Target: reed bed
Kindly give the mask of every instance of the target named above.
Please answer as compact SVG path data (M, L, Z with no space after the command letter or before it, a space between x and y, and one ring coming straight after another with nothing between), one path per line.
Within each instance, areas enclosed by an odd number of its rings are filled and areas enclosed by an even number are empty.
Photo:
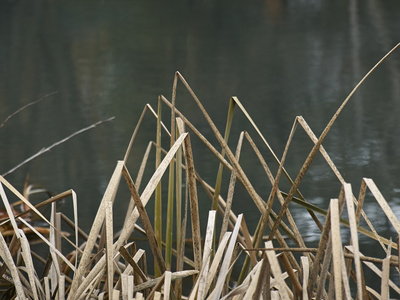
M78 226L78 196L70 190L49 198L35 206L30 203L28 184L21 194L4 176L0 176L0 193L7 215L1 220L0 251L0 267L2 299L254 299L386 299L400 296L399 279L399 245L400 223L372 179L363 178L359 192L354 194L351 184L346 182L323 147L322 143L336 119L359 85L396 47L369 72L344 101L318 139L301 115L295 119L282 157L278 158L238 98L230 98L225 132L219 131L196 95L180 73L175 74L171 101L159 95L157 110L148 104L143 110L123 158L117 162L88 235ZM327 212L306 201L298 187L317 153L323 157L342 186L340 193L332 196ZM214 145L177 109L176 94L178 82L187 89L219 143ZM134 180L126 164L146 113L156 117L156 141L150 140ZM285 160L293 138L298 128L305 131L314 145L298 174L292 179L285 168ZM250 145L267 177L271 188L269 195L259 195L243 169L240 160L243 143ZM191 140L197 138L215 155L215 163L219 165L216 182L210 183L203 180L197 170ZM289 203L305 209L320 230L319 244L316 249L307 245L289 208ZM236 183L242 185L260 213L250 216L259 220L255 231L250 233L244 215L232 211ZM396 236L381 236L363 209L366 197L373 198L392 225ZM244 114L257 134L242 131L235 149L231 149L228 144L235 109ZM211 200L205 232L201 232L199 209L198 189L204 190ZM382 248L383 258L364 256L359 241L360 234L372 240L370 244ZM129 204L122 228L114 228L116 206L128 200ZM72 220L56 206L59 200L72 201L74 209ZM141 187L147 163L155 159L156 169L143 189ZM370 269L380 280L381 289L375 290L363 273ZM32 236L41 241L48 255L42 256L32 251ZM149 251L139 248L134 237L135 232L145 233ZM125 184L129 190L131 199L119 199L116 192ZM166 127L160 113L166 106L171 115L171 125ZM35 228L30 220L31 215L37 215L48 226ZM154 220L150 220L146 207L149 201L154 201ZM266 161L266 156L273 158L278 168L274 175ZM46 218L38 209L44 206L51 207L51 218ZM161 142L161 133L170 137L170 145L165 150ZM281 177L290 183L291 188L285 192L280 189ZM163 193L160 180L168 175L167 194ZM162 219L162 204L167 205L167 219ZM230 173L229 183L223 182L223 171ZM19 203L9 203L10 194L19 199ZM225 198L220 192L225 183L228 191ZM148 264L154 261L154 272L150 275ZM342 239L344 231L349 231L350 240ZM263 149L258 148L253 139L263 142ZM273 203L278 201L279 212L273 210ZM24 210L16 209L21 202ZM150 155L152 149L156 150L154 157ZM232 272L235 266L241 272ZM38 274L38 264L43 270ZM70 247L62 247L66 242Z

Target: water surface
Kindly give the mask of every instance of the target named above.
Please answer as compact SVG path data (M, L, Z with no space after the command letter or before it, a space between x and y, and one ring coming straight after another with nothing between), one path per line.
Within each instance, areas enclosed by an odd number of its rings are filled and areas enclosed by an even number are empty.
M25 110L8 121L0 130L0 170L2 174L41 149L90 124L115 115L115 120L75 137L5 177L20 190L28 173L32 183L39 184L57 193L73 188L78 195L81 224L87 231L118 159L122 159L131 135L146 102L156 108L158 95L171 96L174 71L181 72L201 100L220 130L223 131L230 96L237 96L245 106L277 155L281 156L295 117L301 114L318 137L342 102L357 83L380 58L399 42L400 22L397 12L400 7L399 1L278 1L266 0L249 3L241 1L171 1L1 1L0 6L0 122L17 109L56 90L56 94ZM347 105L324 142L325 147L346 181L351 183L356 195L363 177L372 177L395 212L400 212L400 141L399 137L400 123L400 51L393 54L360 88ZM317 156L300 187L307 200L326 209L330 199L338 197L341 186L324 161ZM302 130L298 127L286 164L289 173L294 178L313 145ZM264 199L268 197L270 186L250 147L246 146L242 161L246 172ZM130 173L136 174L148 141L155 138L155 120L148 115L129 160ZM215 140L189 94L179 84L176 104L211 141ZM218 169L213 156L193 137L196 166L200 175L212 185ZM249 130L274 172L276 168L271 157L241 113L237 112L230 144L234 148L241 130ZM364 206L382 235L396 237L391 225L379 211L377 204L371 197ZM252 216L259 214L247 194L238 185L234 205L235 212L243 212L253 229ZM291 206L308 241L317 241L317 230L303 210ZM201 206L205 213L209 209L207 196L200 196ZM126 189L121 192L121 199L127 195ZM169 112L165 109L164 114L168 120Z

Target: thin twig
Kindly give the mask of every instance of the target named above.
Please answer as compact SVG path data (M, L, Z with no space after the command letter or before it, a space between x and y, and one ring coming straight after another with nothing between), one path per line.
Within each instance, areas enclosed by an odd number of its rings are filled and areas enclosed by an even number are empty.
M13 172L22 166L39 156L44 153L49 151L53 148L65 142L75 136L88 130L93 128L102 123L104 123L112 120L116 117L112 117L107 119L99 121L89 126L79 130L59 141L46 148L43 148L35 154L26 159L22 162L2 175L4 177L9 174Z
M8 116L3 122L0 126L1 129L8 121L10 119L14 116L22 111L28 107L42 101L43 100L59 92L57 91L53 91L55 92L52 92L35 101L29 103L20 108Z

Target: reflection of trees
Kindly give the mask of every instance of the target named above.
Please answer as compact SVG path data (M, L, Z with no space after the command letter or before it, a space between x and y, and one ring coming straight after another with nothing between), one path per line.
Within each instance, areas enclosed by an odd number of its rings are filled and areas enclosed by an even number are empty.
M26 1L20 1L10 8L11 17L8 26L9 30L7 33L10 43L7 48L7 81L5 97L15 99L14 103L21 101L22 103L28 102L33 98L38 98L45 91L56 88L60 90L66 90L71 93L74 86L71 72L67 72L69 61L68 43L65 31L59 21L60 18L54 5L45 1L32 2ZM71 105L68 100L64 105Z
M90 163L96 169L98 161L115 161L115 157L122 154L132 129L145 103L155 103L158 93L170 97L173 74L177 70L181 71L222 131L225 120L229 96L238 96L258 124L273 147L283 147L296 114L302 114L318 136L338 106L359 79L392 46L390 42L396 25L395 12L388 15L389 5L373 1L364 4L355 0L344 4L339 1L264 1L249 5L236 0L226 4L219 1L163 3L135 1L64 3L43 1L20 1L10 5L4 1L0 4L1 40L0 61L3 78L0 84L0 95L3 100L1 113L5 114L54 90L59 91L56 101L48 101L23 114L0 131L3 136L11 127L19 136L23 135L22 141L8 133L9 147L0 147L1 154L13 161L20 161L42 146L48 145L71 132L106 117L116 114L119 134L123 133L127 140L115 140L109 130L105 135L93 133L84 144L65 144L58 152L53 170L65 170L64 178L77 176L82 165ZM394 165L390 160L398 158L398 140L392 136L398 131L397 116L400 108L397 100L399 93L399 73L397 61L392 57L355 95L333 128L324 144L339 164L349 168L349 180L359 181L360 176L373 176L370 166L388 181ZM182 112L187 114L196 126L205 123L187 93L178 89L177 105ZM352 168L352 161L364 161L363 170ZM373 114L384 109L391 110L387 117ZM237 128L241 129L248 124L238 117ZM386 130L392 134L381 135ZM37 170L43 168L37 163Z
M332 1L322 2L299 1L286 3L279 6L279 13L272 14L270 2L266 0L264 10L256 6L241 6L234 2L229 7L197 4L189 10L189 26L185 27L187 32L186 67L182 72L213 116L221 116L221 124L224 119L229 95L238 95L265 133L268 140L275 146L284 143L295 115L302 114L318 135L341 102L362 77L391 47L390 38L396 30L396 19L387 19L387 7L375 1L369 1L367 5L355 0L345 4ZM348 168L349 180L359 181L362 176L377 176L390 185L395 185L389 171L398 157L396 150L399 143L395 137L398 127L397 117L398 113L398 65L393 57L380 67L353 97L325 142L329 150L343 168ZM197 125L202 122L198 114L193 114L194 121ZM182 45L176 42L174 51L181 51ZM388 118L384 116L384 111L390 111ZM382 134L389 129L392 134ZM370 23L371 17L376 21ZM389 76L384 71L389 70Z
M64 77L65 72L54 66L55 54L49 43L55 44L59 42L60 38L55 39L50 33L56 29L43 30L46 26L46 22L50 24L49 18L58 19L51 16L52 12L44 1L35 2L23 1L13 4L1 4L7 8L9 15L7 22L7 30L3 36L9 42L4 50L6 54L4 59L6 74L4 78L5 82L1 97L7 106L7 110L3 110L3 113L10 113L23 105L59 88L54 80ZM10 143L7 147L2 147L2 151L6 151L5 156L10 164L15 164L23 160L40 146L35 142L42 143L46 140L42 137L46 135L51 136L51 132L43 128L44 119L50 118L46 111L35 108L29 110L15 118L16 122L11 122L3 130L11 131L10 136L14 136L14 143ZM53 103L48 102L44 105L55 108ZM18 136L22 139L22 144L17 144ZM63 117L61 113L58 120L63 123ZM58 97L66 97L60 93ZM65 47L60 47L62 52ZM64 107L58 103L60 108ZM57 26L57 23L52 25Z
M57 95L25 110L13 119L0 132L2 145L8 145L0 148L1 156L6 159L1 162L1 170L5 171L19 163L43 147L48 146L56 141L89 124L91 120L83 115L75 75L73 71L74 64L72 60L70 38L63 22L60 6L51 1L20 1L13 3L7 3L3 1L1 5L7 23L2 32L1 39L6 42L7 47L3 47L2 68L4 72L0 97L2 98L2 118L28 103L35 100L52 91L58 91ZM51 153L42 156L20 170L7 177L22 184L26 173L30 173L32 179L48 186L49 190L56 185L61 189L70 188L69 184L82 173L82 168L92 158L93 167L96 167L92 153L96 154L92 145L90 135L86 135L85 147L76 140L67 143Z

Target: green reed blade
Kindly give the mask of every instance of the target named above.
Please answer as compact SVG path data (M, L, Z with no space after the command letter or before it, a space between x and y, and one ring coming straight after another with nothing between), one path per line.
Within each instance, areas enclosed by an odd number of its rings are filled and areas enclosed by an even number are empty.
M175 177L175 169L174 160L171 160L169 168L168 191L167 205L166 236L165 261L167 270L171 270L172 251L173 235L174 208L174 199ZM170 148L175 142L176 121L175 118L175 111L173 108L175 107L176 97L177 77L175 74L174 79L172 93L171 125Z
M182 146L177 150L176 157L176 190L175 194L176 204L176 236L177 244L176 242L177 256L177 271L181 271L180 267L178 263L179 258L181 255L181 247L180 247L182 236L182 227L181 229L182 223L182 183L183 185L182 178ZM177 135L181 134L185 131L184 126L183 120L177 117L176 123L177 131Z
M166 266L167 270L171 270L172 251L173 235L173 231L174 209L174 187L175 183L174 176L174 160L171 161L169 168L169 177L168 194L166 224L166 237L165 242L166 240L165 256Z
M155 192L155 202L154 225L154 230L157 243L160 248L162 247L162 192L161 179L157 184ZM157 120L156 144L156 169L158 168L161 162L161 119L162 107L161 102L159 97L158 101ZM161 270L158 268L158 264L154 264L155 272L156 278L162 274Z
M220 193L223 169L223 164L220 162L218 170L215 188L214 196L211 209L216 210L218 205L218 198ZM234 102L231 97L229 104L228 113L225 130L224 139L226 143L228 143L230 132L234 114L235 106L235 102ZM221 154L222 157L226 156L225 155L225 151L226 150L222 149Z

